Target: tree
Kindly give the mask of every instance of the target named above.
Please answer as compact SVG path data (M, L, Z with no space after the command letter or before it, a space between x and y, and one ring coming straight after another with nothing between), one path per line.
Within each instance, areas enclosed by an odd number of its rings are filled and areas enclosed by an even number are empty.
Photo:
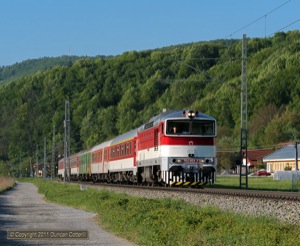
M261 108L254 114L252 118L249 122L249 135L251 138L251 144L254 146L263 146L265 141L264 132L269 123L271 122L278 113L278 109L274 104L270 104Z
M117 128L119 133L123 133L132 129L139 126L138 122L136 121L137 119L137 111L141 110L140 97L140 93L139 88L135 88L132 86L125 92L117 107L118 118L117 121Z
M98 110L96 115L97 119L97 124L99 125L100 131L99 142L100 142L113 138L113 137L118 135L117 124L118 114L117 107L115 106L108 106L110 107L99 109Z

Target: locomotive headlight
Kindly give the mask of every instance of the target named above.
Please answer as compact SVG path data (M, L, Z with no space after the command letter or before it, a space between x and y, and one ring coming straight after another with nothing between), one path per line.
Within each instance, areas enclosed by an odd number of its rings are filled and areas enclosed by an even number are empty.
M189 117L187 118L193 119L196 115L196 113L194 111L190 110L187 115Z
M213 163L213 158L204 158L199 161L203 164L206 164Z
M206 164L211 163L213 163L213 158L206 158L205 161ZM204 163L204 160L203 161Z

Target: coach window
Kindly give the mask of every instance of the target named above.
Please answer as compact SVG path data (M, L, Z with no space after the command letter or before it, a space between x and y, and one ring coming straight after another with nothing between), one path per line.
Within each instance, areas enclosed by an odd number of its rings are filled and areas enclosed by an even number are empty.
M131 156L132 152L132 142L130 142L129 145L129 153Z
M115 151L113 146L111 149L110 157L113 158L114 158L114 153Z
M124 143L121 145L122 149L122 156L125 156L125 147L124 146L125 144Z
M104 152L104 161L107 161L107 149L105 149Z
M71 166L74 167L76 167L77 161L76 159L73 159L72 164Z

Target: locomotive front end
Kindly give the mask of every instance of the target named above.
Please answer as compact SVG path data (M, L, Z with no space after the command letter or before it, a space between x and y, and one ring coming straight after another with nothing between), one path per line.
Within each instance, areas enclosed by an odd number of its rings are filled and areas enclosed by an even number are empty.
M216 120L213 118L204 114L200 114L196 111L188 110L190 111L184 111L179 115L170 115L170 117L165 120L165 134L161 148L161 155L166 157L162 162L162 170L166 170L163 174L163 178L164 182L170 185L185 185L200 186L207 183L212 184L215 180L215 172L217 167L216 148L215 144L216 132Z

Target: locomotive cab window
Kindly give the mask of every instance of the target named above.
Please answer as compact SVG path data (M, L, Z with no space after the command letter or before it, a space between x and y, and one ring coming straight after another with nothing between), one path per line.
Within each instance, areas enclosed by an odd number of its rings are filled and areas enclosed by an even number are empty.
M214 121L196 120L168 120L167 123L166 133L172 135L199 135L203 136L208 135L213 135L215 134L214 127Z
M191 134L194 135L214 135L214 122L210 121L193 121L192 126L192 130Z

